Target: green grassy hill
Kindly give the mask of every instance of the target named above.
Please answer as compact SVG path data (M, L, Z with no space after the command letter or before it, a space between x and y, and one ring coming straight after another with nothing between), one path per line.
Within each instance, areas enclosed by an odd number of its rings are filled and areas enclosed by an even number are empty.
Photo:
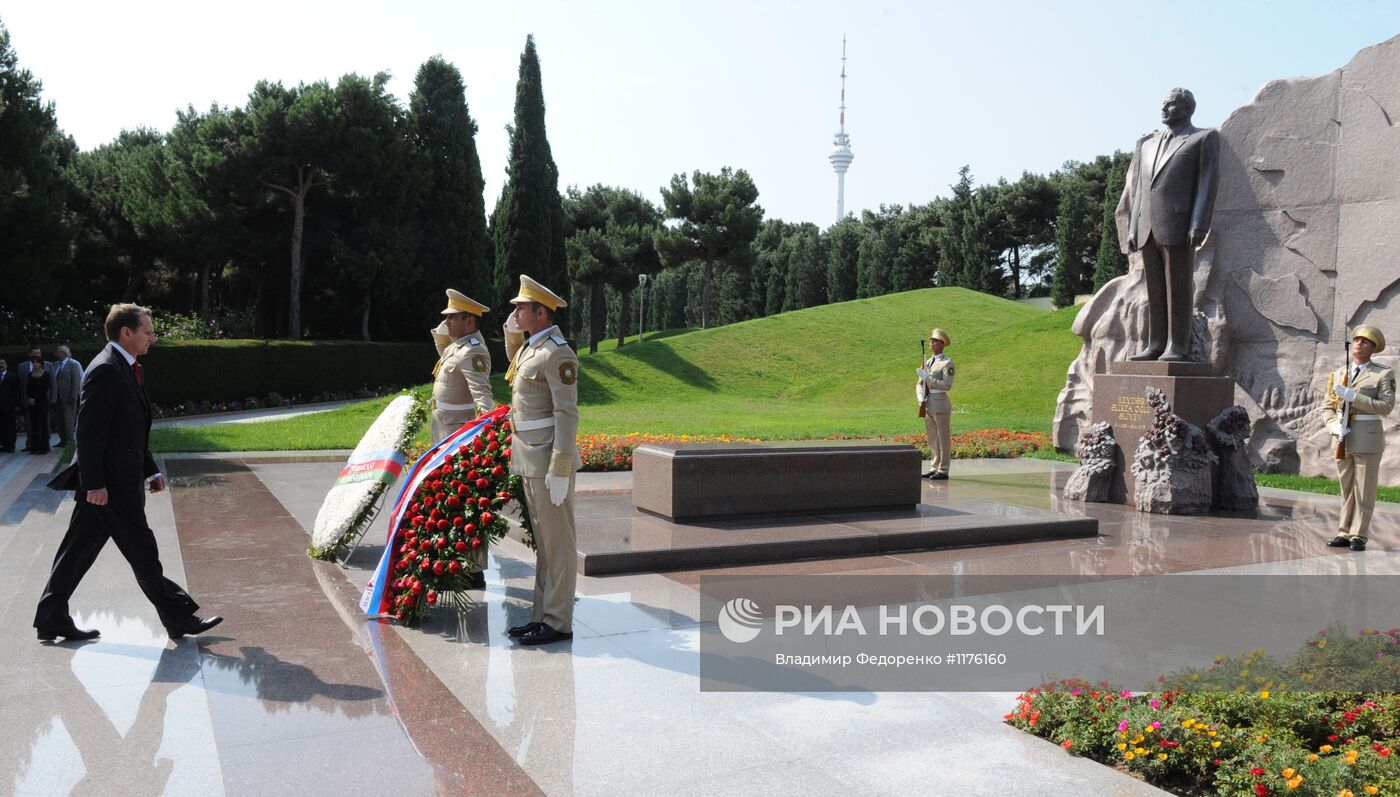
M934 325L946 329L954 342L946 351L958 365L953 397L955 432L992 428L1049 432L1055 399L1068 365L1080 350L1080 340L1069 330L1077 308L1051 311L959 288L934 288L824 306L712 329L660 332L639 346L633 341L619 349L607 341L597 354L580 353L581 433L727 434L767 438L820 437L832 434L899 434L923 431L914 400L915 370L920 364L920 344ZM153 444L163 450L352 447L387 398L342 410L283 421L187 430L157 429ZM505 401L509 394L499 375L495 379L497 401Z
M940 287L813 308L703 331L694 331L581 358L580 398L585 432L657 431L775 437L903 433L922 429L913 399L921 342L935 324L947 330L954 341L947 352L958 365L953 395L955 432L989 427L1049 432L1055 397L1081 341L1069 331L1075 309L1051 312L964 289Z

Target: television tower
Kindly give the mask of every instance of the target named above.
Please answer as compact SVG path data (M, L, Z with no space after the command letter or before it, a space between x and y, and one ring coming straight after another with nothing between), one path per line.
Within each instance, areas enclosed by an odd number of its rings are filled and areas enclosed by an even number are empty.
M841 82L841 98L839 128L832 141L836 146L829 155L828 159L837 175L837 211L836 218L838 222L845 217L844 204L844 185L845 175L854 157L849 145L850 139L845 131L844 124L845 119L846 39L843 35Z

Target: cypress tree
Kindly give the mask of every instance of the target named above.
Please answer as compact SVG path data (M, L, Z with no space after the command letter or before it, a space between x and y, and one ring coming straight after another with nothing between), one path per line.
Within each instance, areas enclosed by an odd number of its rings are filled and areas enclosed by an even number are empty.
M1102 232L1097 256L1093 287L1095 292L1112 279L1127 273L1128 267L1127 257L1121 250L1118 238L1115 211L1126 181L1127 163L1120 159L1114 163L1108 174L1105 193L1102 203Z
M487 232L483 177L475 136L479 128L469 114L463 79L458 69L437 55L420 66L411 98L409 123L415 151L426 183L417 219L423 237L420 259L423 283L432 289L419 292L423 306L411 308L416 317L428 317L442 302L441 289L453 286L494 307L500 300L495 284L493 247Z
M498 298L512 297L520 275L526 273L565 299L569 299L563 208L558 189L558 172L546 137L541 73L533 36L529 36L520 60L514 120L509 132L510 144L509 179L494 212L495 280ZM558 318L561 329L567 329L565 313Z

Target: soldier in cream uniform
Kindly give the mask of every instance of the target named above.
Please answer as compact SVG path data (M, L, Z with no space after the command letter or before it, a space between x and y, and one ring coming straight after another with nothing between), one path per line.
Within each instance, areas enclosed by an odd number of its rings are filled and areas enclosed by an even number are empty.
M954 362L943 351L951 342L947 333L939 328L933 328L929 339L932 355L917 372L919 379L916 388L916 395L923 409L927 438L931 454L931 470L925 477L931 480L947 480L951 455L950 422L952 407L946 392L952 389L955 372Z
M1381 351L1386 343L1379 328L1363 324L1353 330L1350 367L1331 372L1323 405L1323 414L1334 445L1345 442L1345 453L1337 462L1341 486L1342 507L1338 533L1327 545L1364 552L1375 503L1379 469L1385 446L1381 418L1393 410L1396 398L1396 382L1393 370L1371 360L1372 355Z
M441 312L445 319L431 333L440 358L433 370L434 381L431 437L435 443L456 431L464 424L493 409L494 403L490 379L491 357L479 328L481 317L489 308L453 289L447 289L448 307Z
M566 306L564 300L526 275L521 275L519 294L509 301L516 307L505 327L506 349L511 361L506 377L511 387L511 473L523 477L526 504L532 520L537 550L532 622L510 628L508 633L528 646L571 638L576 579L577 553L573 496L576 472L582 465L576 441L579 418L577 406L578 359L555 323L555 311Z

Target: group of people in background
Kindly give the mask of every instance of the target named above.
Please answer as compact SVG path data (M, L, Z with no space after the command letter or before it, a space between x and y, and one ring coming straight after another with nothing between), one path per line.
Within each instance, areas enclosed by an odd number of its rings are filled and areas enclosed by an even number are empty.
M66 345L56 346L52 362L44 359L42 347L36 344L30 347L27 359L11 369L5 359L0 359L0 453L13 453L16 449L17 421L23 418L27 432L25 451L36 454L50 453L53 432L57 431L59 448L67 445L74 435L84 370Z

